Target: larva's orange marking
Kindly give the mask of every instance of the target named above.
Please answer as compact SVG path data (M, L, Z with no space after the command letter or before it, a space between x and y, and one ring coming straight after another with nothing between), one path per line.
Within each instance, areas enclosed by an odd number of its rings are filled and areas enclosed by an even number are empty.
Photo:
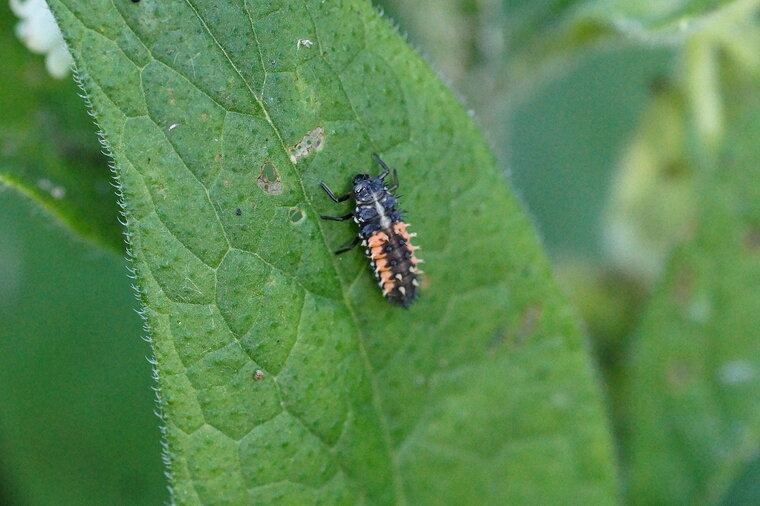
M367 246L371 248L381 247L384 243L388 241L388 237L386 233L382 232L378 232L370 237L367 242Z
M377 258L373 258L373 259L375 263L375 271L378 272L382 272L388 270L389 266L387 260L383 257L379 257Z

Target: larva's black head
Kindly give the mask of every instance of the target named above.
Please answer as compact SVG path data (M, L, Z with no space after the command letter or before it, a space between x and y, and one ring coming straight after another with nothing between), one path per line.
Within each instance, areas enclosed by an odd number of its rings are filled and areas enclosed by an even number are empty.
M385 191L385 186L382 180L378 177L371 177L366 174L357 174L352 181L353 187L354 185L352 196L355 201L360 204L366 203L370 203L378 199L378 195Z
M371 179L371 177L367 174L356 174L352 180L352 184L355 186L359 184L360 182L365 181Z

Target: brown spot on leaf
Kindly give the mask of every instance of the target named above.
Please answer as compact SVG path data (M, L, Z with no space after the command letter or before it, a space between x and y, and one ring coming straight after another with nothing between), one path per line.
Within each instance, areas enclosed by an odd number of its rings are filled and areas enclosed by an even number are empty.
M692 383L695 376L693 368L689 363L682 361L672 361L666 365L666 379L668 387L671 392L676 394L684 392Z
M321 151L324 145L324 129L320 126L318 126L309 132L297 143L293 147L289 148L289 152L290 158L293 163L297 163L300 159L304 158L312 153Z
M760 253L760 228L751 228L746 231L744 242L744 246L748 252L755 254Z
M420 284L420 289L424 291L428 290L431 284L431 280L429 275L426 273L418 275L418 280Z
M690 175L690 166L685 161L678 159L680 160L672 160L665 163L661 169L661 172L665 179L673 180L683 178Z
M525 308L518 317L515 328L504 330L504 327L500 327L495 330L487 346L492 350L506 342L512 346L519 346L524 343L526 339L534 333L540 321L543 308L541 303L533 303Z
M257 179L258 186L266 193L272 195L280 195L283 191L283 186L279 174L275 165L271 162L267 161L262 164L260 168L260 173Z
M520 345L529 337L533 334L540 320L542 312L542 303L534 303L527 307L522 313L520 317L519 325L515 334L515 344Z
M265 375L263 371L261 370L256 370L253 374L253 376L252 376L255 381L260 381L264 379Z
M676 274L673 287L673 296L675 301L680 307L684 308L688 306L692 297L694 281L694 274L692 270L683 266Z

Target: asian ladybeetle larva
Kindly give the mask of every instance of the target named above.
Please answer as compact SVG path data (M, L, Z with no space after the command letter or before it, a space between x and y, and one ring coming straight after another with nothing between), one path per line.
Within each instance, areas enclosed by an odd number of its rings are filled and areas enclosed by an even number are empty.
M351 199L355 202L355 209L350 213L341 217L321 216L324 220L343 221L353 218L360 228L357 237L348 245L335 251L336 255L350 250L360 243L365 249L365 253L370 260L370 266L384 295L390 302L407 308L416 297L419 284L419 275L423 272L416 267L422 260L417 259L414 252L418 247L412 245L411 240L416 234L407 232L408 225L401 220L402 211L396 209L397 200L393 193L398 187L397 171L392 171L393 183L389 188L383 180L391 171L377 154L373 154L374 161L379 164L384 171L375 178L367 174L358 174L352 179L353 190L342 197L336 197L327 185L321 183L322 188L334 202L339 203Z

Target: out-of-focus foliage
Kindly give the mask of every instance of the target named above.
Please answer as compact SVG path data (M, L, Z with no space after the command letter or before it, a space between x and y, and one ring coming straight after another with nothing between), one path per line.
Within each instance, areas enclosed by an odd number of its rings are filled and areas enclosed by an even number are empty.
M95 243L119 251L123 250L123 240L106 159L100 152L93 121L82 104L78 88L70 79L61 81L52 79L45 69L42 56L31 55L14 34L14 25L19 21L10 11L6 2L0 2L0 58L3 70L0 77L0 185L10 185L31 198L82 236Z
M145 504L160 504L168 498L160 457L159 435L150 367L145 358L151 350L140 337L143 332L134 309L138 306L130 291L124 258L81 241L51 221L49 215L34 208L32 202L7 189L0 189L0 355L2 359L0 374L0 505L50 505L73 504L85 506Z
M694 190L700 201L691 223L691 237L676 248L664 277L647 308L626 368L630 391L623 399L625 409L623 446L628 457L629 497L639 504L757 504L760 496L748 475L760 480L756 463L760 449L760 229L760 97L760 77L740 65L723 60L721 85L732 92L724 97L723 110L729 121L718 152L695 163Z

